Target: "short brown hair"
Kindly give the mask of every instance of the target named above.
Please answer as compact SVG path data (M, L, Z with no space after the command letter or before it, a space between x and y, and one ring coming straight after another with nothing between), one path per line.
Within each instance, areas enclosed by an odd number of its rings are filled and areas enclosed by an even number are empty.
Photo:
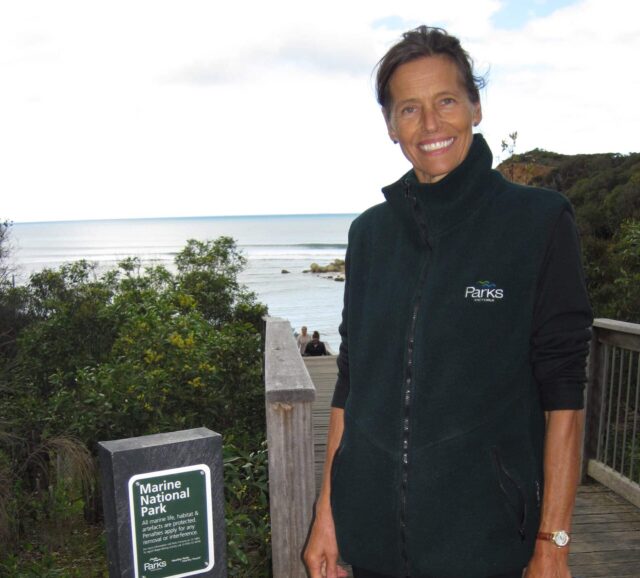
M473 71L473 61L469 55L462 47L458 38L449 34L443 29L422 25L403 34L402 40L392 46L377 64L376 87L378 102L384 110L386 117L389 118L391 99L389 83L394 72L401 65L425 57L444 55L450 59L457 65L462 80L470 100L474 104L480 101L479 90L485 86L486 82L482 76L475 75Z

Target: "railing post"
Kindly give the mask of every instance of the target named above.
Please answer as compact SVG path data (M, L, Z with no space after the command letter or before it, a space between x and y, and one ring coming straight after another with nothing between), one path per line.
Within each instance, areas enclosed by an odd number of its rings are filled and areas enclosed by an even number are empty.
M598 338L599 330L595 325L592 329L592 334L588 359L586 392L585 390L585 419L583 439L583 448L581 462L581 483L586 483L589 459L596 457L598 442L598 431L600 420L599 412L602 405L603 380L602 371L603 348Z
M315 389L294 341L291 327L288 321L276 318L267 318L265 337L265 387L267 434L269 457L269 483L273 570L274 578L303 578L307 576L301 557L302 551L311 520L315 495L314 453L312 429L312 404L315 398Z

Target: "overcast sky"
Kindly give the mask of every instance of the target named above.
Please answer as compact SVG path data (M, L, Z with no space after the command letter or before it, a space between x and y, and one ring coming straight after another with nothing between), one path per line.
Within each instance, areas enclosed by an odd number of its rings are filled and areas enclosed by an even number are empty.
M563 153L636 152L640 130L640 7L630 0L408 0L352 2L345 0L246 0L239 2L216 0L0 0L0 218L16 222L107 218L358 212L382 200L380 188L396 179L409 168L398 147L390 143L374 96L372 68L403 31L421 24L442 26L460 37L482 73L488 73L488 86L482 93L484 119L479 128L498 158L501 140L517 129L519 153L537 147Z

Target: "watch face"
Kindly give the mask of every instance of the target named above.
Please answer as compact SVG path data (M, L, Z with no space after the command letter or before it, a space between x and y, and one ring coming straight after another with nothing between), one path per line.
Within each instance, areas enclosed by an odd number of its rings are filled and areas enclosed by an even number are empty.
M554 533L553 538L553 542L559 547L563 547L568 544L570 540L569 536L566 531L560 531Z

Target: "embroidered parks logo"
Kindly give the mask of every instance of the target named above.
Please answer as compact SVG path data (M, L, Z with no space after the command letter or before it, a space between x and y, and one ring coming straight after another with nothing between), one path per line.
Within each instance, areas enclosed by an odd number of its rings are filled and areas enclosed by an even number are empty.
M465 292L465 299L472 299L476 302L494 302L497 300L503 299L504 295L504 290L500 288L497 288L496 284L486 280L484 281L478 280L475 285L466 287Z

